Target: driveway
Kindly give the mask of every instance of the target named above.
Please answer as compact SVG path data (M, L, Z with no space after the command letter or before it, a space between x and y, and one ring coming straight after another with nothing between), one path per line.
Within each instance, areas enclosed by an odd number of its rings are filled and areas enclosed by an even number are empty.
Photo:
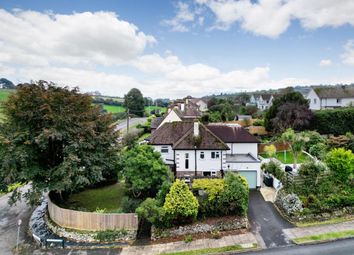
M271 202L266 202L259 191L253 190L250 191L249 204L249 210L248 215L251 225L251 231L257 235L259 234L262 238L266 247L269 248L281 246L285 246L291 244L291 241L287 239L285 234L281 230L294 227L282 217L274 206Z
M28 238L27 232L29 219L32 211L32 208L23 201L19 202L11 207L8 203L9 194L0 197L0 254L5 255L12 254L11 250L16 246L17 232L17 223L18 219L22 219L22 224L20 230L20 241L21 243ZM21 189L25 191L30 187L27 185Z

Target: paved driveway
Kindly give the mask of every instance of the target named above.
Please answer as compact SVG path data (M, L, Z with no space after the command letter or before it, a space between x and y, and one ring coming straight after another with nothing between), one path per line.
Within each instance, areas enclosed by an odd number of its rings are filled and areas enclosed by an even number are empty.
M12 254L11 250L15 247L16 243L17 235L17 223L18 219L22 219L22 225L20 229L20 242L22 242L29 237L26 232L28 229L28 224L30 216L32 211L31 207L27 205L24 201L19 202L11 207L8 203L9 194L0 197L0 254L5 255ZM25 191L30 187L27 185L21 189Z
M293 227L289 222L282 218L282 217L271 202L266 202L259 191L252 190L250 193L249 210L248 215L251 225L252 232L256 234L260 234L267 248L290 245L291 242L285 235L282 230L287 229Z

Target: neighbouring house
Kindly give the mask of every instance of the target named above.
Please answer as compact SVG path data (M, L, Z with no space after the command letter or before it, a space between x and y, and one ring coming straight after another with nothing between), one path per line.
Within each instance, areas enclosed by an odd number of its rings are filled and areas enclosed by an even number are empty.
M250 98L250 104L256 105L258 109L262 110L266 110L267 109L271 106L275 96L274 94L252 94Z
M334 87L322 87L312 88L308 94L307 99L309 100L310 106L309 106L311 110L331 109L336 108L342 107L346 107L354 103L354 88L345 86L338 86Z
M202 99L198 98L187 97L185 100L186 105L188 105L190 103L195 104L201 112L205 112L208 111L208 105L206 101Z
M203 125L197 121L178 121L174 122L166 122L161 126L151 135L149 144L154 147L156 151L160 152L165 163L170 166L177 178L187 178L193 176L218 176L222 175L228 171L236 172L247 178L250 188L256 188L261 186L261 180L260 167L261 163L258 157L258 146L259 140L238 124L215 123L207 125Z
M167 112L162 119L158 119L158 120L152 122L151 127L153 132L164 124L167 123L175 122L180 121L192 121L201 117L203 113L200 109L198 105L197 105L187 99L185 100L177 100L170 105Z

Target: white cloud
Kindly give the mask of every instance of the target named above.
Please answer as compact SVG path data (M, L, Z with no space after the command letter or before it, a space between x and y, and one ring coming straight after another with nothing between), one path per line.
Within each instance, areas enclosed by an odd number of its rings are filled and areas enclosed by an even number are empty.
M354 66L354 40L350 40L345 44L344 49L345 50L343 54L341 55L343 63Z
M178 2L177 5L177 13L175 17L171 19L167 20L163 20L161 24L166 25L171 27L173 31L184 32L190 31L189 30L189 29L186 25L186 23L189 23L194 21L195 17L195 13L191 11L188 4L182 2ZM202 22L200 19L198 23Z
M329 59L324 59L322 60L321 60L319 64L321 67L325 67L330 66L332 65L332 61Z
M299 20L302 26L307 29L315 29L327 26L336 27L348 24L354 26L354 1L350 0L343 0L339 1L333 0L277 0L260 0L256 1L246 0L195 0L196 5L206 6L215 16L216 20L213 28L226 30L230 28L234 23L238 22L244 30L260 35L272 38L275 38L286 31L293 19Z
M270 79L270 66L255 66L255 68L223 71L216 67L202 63L185 64L179 57L167 51L163 56L156 53L146 54L144 51L148 45L154 44L155 40L153 36L147 35L138 29L135 25L119 19L117 15L109 12L83 13L75 13L68 15L17 10L12 13L0 9L0 74L16 82L27 82L31 80L45 80L52 81L61 85L78 86L83 92L100 91L104 94L122 96L131 88L138 87L145 96L178 98L188 95L199 96L216 93L267 88L275 88L305 83L305 79L287 78L280 80ZM192 19L187 15L183 20Z
M120 20L116 14L111 12L94 12L74 13L70 15L66 15L18 10L11 12L0 9L0 44L1 48L0 61L4 62L20 64L27 64L45 66L49 64L84 65L93 65L97 64L106 65L118 64L125 61L133 59L144 51L146 46L155 42L155 38L142 32L133 24Z

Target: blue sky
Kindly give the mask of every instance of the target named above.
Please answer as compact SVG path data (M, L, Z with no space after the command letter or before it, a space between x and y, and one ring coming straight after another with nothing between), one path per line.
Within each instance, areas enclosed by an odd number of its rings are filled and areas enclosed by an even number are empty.
M85 92L97 90L108 95L123 96L131 87L138 87L146 96L175 98L188 95L199 96L215 93L285 87L291 85L326 84L347 83L354 82L354 2L349 0L336 1L326 0L321 1L311 0L262 0L258 1L242 0L184 0L178 1L156 0L137 0L43 1L0 1L0 43L0 76L8 77L16 82L44 79L53 81L61 85L78 86Z

